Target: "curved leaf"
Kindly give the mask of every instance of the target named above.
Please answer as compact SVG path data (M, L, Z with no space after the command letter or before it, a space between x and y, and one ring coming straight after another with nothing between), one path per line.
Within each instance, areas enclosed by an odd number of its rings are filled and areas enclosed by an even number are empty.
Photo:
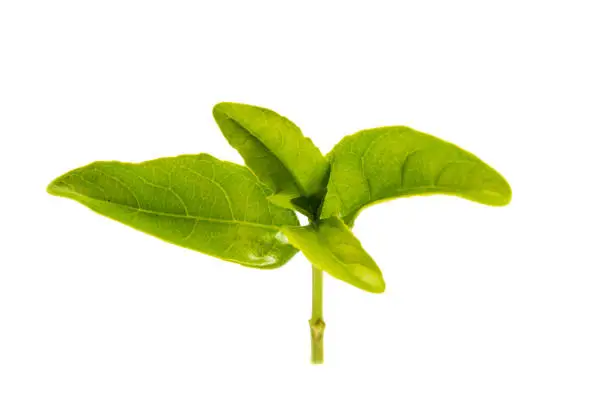
M352 225L359 212L366 207L381 201L400 197L441 193L457 196L488 205L499 206L509 204L511 197L511 188L505 179L495 170L472 154L450 143L404 126L394 126L364 130L346 137L337 144L328 155L331 165L331 172L321 214L322 219L335 215L343 218L347 224Z
M305 137L297 126L286 118L268 109L250 105L225 102L216 105L213 109L213 115L222 132L231 145L242 155L246 164L257 176L261 181L271 187L276 195L280 193L287 195L308 197L322 194L328 174L329 166L328 162L311 140Z
M266 198L270 192L246 167L216 159L209 155L202 154L162 158L141 163L95 162L62 175L48 186L48 193L73 199L103 215L174 244L246 266L261 268L276 268L287 262L297 252L285 242L278 229L283 225L298 225L295 213L270 204Z
M359 241L342 221L336 217L332 217L315 224L304 227L294 227L286 226L282 227L282 231L288 239L290 243L302 251L308 260L316 267L327 272L331 275L361 289L375 293L382 293L385 289L385 283L380 270L374 261L361 245Z

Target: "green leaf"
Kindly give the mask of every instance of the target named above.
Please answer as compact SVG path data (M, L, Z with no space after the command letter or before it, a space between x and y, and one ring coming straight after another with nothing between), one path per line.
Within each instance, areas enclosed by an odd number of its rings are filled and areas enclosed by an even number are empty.
M308 197L301 196L297 194L285 193L279 193L266 197L269 201L278 206L292 210L295 210L307 216L312 220L316 219L319 207L321 206L322 199L314 196Z
M271 205L265 197L271 192L246 167L216 159L208 154L162 158L141 163L95 162L62 175L48 186L48 193L73 199L103 215L174 244L246 266L261 268L276 268L287 262L297 252L286 241L280 232L281 225L299 225L294 212Z
M331 173L321 213L322 218L336 215L343 218L347 224L352 225L359 212L369 205L394 198L438 193L458 196L480 203L496 206L507 205L511 199L511 189L507 181L491 167L472 154L452 144L430 135L402 126L394 126L364 130L346 137L338 143L328 155L331 164Z
M254 172L261 181L273 189L274 194L309 197L316 196L322 197L329 171L329 163L309 138L306 138L295 124L286 118L268 109L243 104L224 102L216 105L213 109L213 115L226 139L243 157L247 166Z
M293 201L301 196L296 193L279 193L267 197L268 200L275 205L282 207L282 208L293 209L295 208Z
M385 289L385 283L380 270L374 261L364 249L359 241L342 221L336 217L332 217L315 224L303 227L283 226L282 230L289 242L302 251L308 260L316 267L327 272L334 277L366 291L377 293L382 293Z

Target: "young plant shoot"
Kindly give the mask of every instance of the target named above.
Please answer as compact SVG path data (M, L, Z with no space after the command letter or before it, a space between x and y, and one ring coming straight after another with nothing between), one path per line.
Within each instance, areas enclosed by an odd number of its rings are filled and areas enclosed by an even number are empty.
M382 293L386 289L382 272L351 230L359 213L368 206L394 198L438 193L452 195L492 206L503 206L511 201L511 187L499 173L471 153L435 137L404 126L392 126L364 130L345 137L325 157L291 120L267 109L238 103L219 103L213 109L213 115L227 141L242 155L246 166L219 160L207 154L182 155L135 163L100 161L71 171L55 179L48 187L49 194L70 198L105 216L171 243L228 261L254 268L268 269L281 267L300 250L312 265L311 362L317 364L323 363L323 272L367 292ZM301 227L294 212L305 214L310 224Z

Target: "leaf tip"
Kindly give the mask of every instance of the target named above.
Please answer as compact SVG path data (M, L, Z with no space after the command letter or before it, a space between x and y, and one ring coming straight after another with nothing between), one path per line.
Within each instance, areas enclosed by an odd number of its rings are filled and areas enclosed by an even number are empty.
M256 109L264 109L259 107L242 103L234 102L223 101L217 103L213 106L212 111L214 118L219 117L230 114L235 113L237 109L247 109L247 110L255 108Z
M354 276L358 277L358 282L352 282L356 286L366 291L373 293L384 293L386 286L382 273L376 265L353 264L351 269Z
M506 206L511 202L512 198L512 189L510 185L506 179L498 173L500 179L498 187L496 193L498 197L497 202L497 206Z
M380 294L385 292L386 288L386 284L383 278L381 277L379 281L374 285L373 284L371 292L376 294Z
M212 110L213 112L213 114L217 112L222 111L226 108L233 104L229 102L220 102L214 105Z
M49 183L46 188L46 192L51 195L58 196L64 196L65 194L69 189L67 184L61 180L63 176L60 176Z
M512 191L509 185L508 186L508 193L503 196L503 200L501 205L504 206L509 205L512 200Z

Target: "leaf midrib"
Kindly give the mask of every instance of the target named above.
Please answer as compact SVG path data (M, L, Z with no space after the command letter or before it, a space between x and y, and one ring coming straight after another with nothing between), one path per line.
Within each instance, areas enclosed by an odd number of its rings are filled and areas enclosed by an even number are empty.
M213 222L227 224L238 224L253 227L277 231L280 231L280 226L276 226L265 224L260 224L247 221L243 221L234 219L230 220L222 219L218 219L207 217L196 216L184 214L168 213L144 209L140 207L137 208L132 206L99 199L75 192L72 192L71 195L81 197L86 200L96 201L104 204L111 205L132 210L136 212L141 212L146 214L150 214L175 218L188 219L196 221Z
M443 188L434 185L430 186L426 186L408 189L396 195L392 194L366 203L366 204L356 206L356 208L349 211L342 217L354 218L354 215L357 214L366 208L379 203L395 199L421 195L428 195L427 193L431 192L434 194L444 194L453 196L457 196L471 200L469 197L464 197L463 194L475 191L482 191L484 190L472 189L453 189ZM485 190L500 198L503 195L490 190Z

